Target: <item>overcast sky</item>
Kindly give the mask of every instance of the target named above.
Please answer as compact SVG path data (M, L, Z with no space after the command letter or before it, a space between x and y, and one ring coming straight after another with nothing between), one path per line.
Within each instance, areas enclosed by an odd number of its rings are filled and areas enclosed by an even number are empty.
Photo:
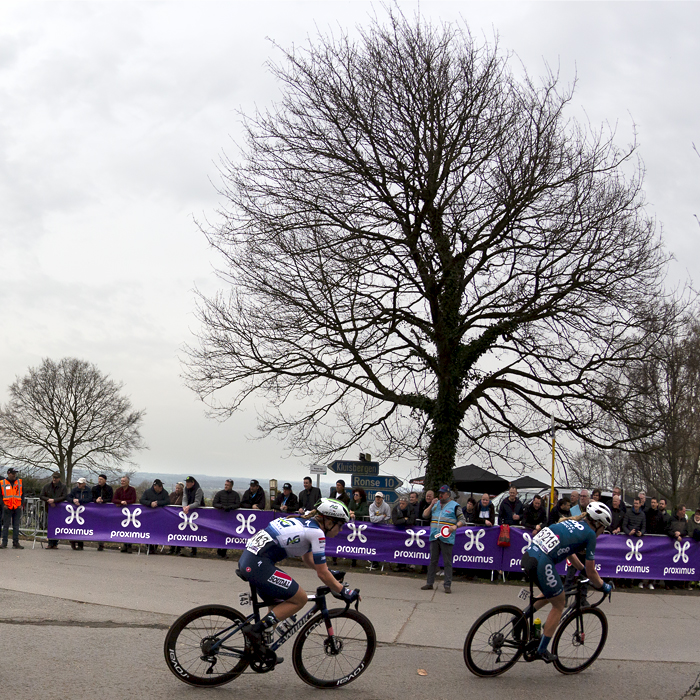
M279 94L264 62L280 58L271 41L285 47L306 42L319 29L355 28L383 6L364 2L115 2L0 2L0 403L6 403L9 383L45 358L77 357L91 362L123 384L135 407L147 411L142 432L150 448L134 457L141 470L301 478L309 460L286 457L285 446L274 440L254 441L255 405L224 424L209 420L193 394L182 384L180 354L196 326L193 287L210 293L218 287L211 267L219 263L192 220L215 213L216 158L240 135L237 111L270 104ZM700 227L692 215L700 212L700 160L691 147L700 144L698 76L700 72L700 3L512 3L420 2L420 13L432 20L465 19L474 35L499 36L502 48L514 52L534 76L543 73L545 62L559 70L563 81L579 80L569 116L616 126L620 145L630 142L634 123L647 173L645 187L650 207L676 260L669 271L669 286L700 279ZM389 473L416 475L415 465L405 462L384 465ZM414 12L418 3L400 2L406 14Z

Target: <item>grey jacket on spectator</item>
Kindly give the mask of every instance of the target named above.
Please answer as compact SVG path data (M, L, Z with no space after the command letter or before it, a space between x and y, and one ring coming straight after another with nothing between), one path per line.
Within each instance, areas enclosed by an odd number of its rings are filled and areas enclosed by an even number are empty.
M160 493L156 493L154 488L152 487L145 491L140 500L141 505L150 507L152 502L157 502L157 507L162 507L170 504L170 497L168 492L163 487Z
M60 482L55 486L52 481L44 486L40 494L40 499L46 503L47 503L49 499L53 499L57 503L65 501L67 498L67 490L65 485Z
M391 510L388 504L384 500L378 508L374 500L369 507L369 515L371 523L387 523L391 518ZM387 520L387 516L389 516Z
M226 489L222 489L215 494L212 504L214 508L228 512L239 508L241 501L239 494L234 490L227 491Z
M203 492L200 486L197 483L197 487L194 491L195 494L190 503L188 496L188 489L185 489L183 493L182 503L183 507L186 506L190 506L190 508L197 508L204 507L205 503L204 502Z
M400 504L398 502L392 511L392 523L395 525L407 527L415 524L415 509L408 503L405 510L401 509Z
M641 509L636 513L633 508L627 510L623 518L622 524L622 528L625 533L629 534L633 531L640 531L643 536L646 532L646 515Z

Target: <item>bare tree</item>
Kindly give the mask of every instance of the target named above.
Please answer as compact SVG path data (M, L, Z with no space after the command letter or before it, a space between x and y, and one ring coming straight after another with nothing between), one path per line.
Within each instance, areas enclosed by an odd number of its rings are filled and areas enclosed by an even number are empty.
M591 488L597 487L603 490L611 490L615 486L620 486L626 496L648 487L647 483L642 480L632 464L632 455L627 450L603 450L587 446L572 457L567 466L571 476L569 481L572 486Z
M231 288L209 299L200 294L200 342L189 349L188 381L217 415L228 417L252 394L267 400L259 428L288 439L293 448L321 459L356 444L382 459L391 454L415 455L427 463L427 487L450 482L457 455L530 459L527 451L549 432L550 415L556 414L560 430L602 444L608 437L596 427L609 369L642 350L635 347L639 314L661 290L661 276L666 260L652 220L645 213L634 143L621 151L608 131L591 129L564 116L573 90L561 88L552 72L537 82L527 76L515 77L497 45L479 45L461 25L432 26L422 20L411 21L393 9L385 23L374 21L358 38L319 36L315 44L285 52L283 64L271 66L282 86L281 102L270 110L243 117L248 139L235 158L222 157L219 222L201 225L223 262L219 277Z
M130 400L121 393L123 385L116 383L100 372L95 365L73 358L65 358L57 363L46 358L38 368L30 368L27 376L18 379L9 387L10 397L8 404L0 409L0 455L34 475L58 470L69 486L75 469L95 475L104 471L110 473L128 463L131 452L145 447L139 429L145 411L133 411Z
M638 477L649 487L668 499L674 507L681 502L695 501L700 493L700 322L696 316L687 316L683 326L657 343L647 358L626 363L620 382L632 388L636 399L623 406L627 428L627 442L631 451L631 466Z

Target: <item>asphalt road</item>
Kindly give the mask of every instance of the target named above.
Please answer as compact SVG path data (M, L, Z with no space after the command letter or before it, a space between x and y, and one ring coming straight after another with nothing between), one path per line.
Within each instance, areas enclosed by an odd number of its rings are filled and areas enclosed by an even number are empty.
M204 603L221 603L238 607L238 595L246 586L234 575L235 563L208 558L127 555L111 549L100 553L88 546L81 553L62 545L58 550L0 550L0 686L4 698L164 698L171 700L196 697L251 698L264 694L317 693L296 677L290 660L291 644L282 650L288 660L269 675L246 674L225 687L208 690L191 688L178 681L167 669L161 652L166 629L181 612ZM380 643L372 665L357 681L332 693L355 700L459 697L467 700L488 697L573 699L622 695L640 700L693 698L700 674L700 648L697 631L700 626L700 595L658 591L620 592L602 607L610 622L610 636L600 659L581 676L568 677L541 663L520 663L498 679L480 679L469 674L461 654L466 631L479 614L498 603L517 603L518 586L455 581L451 597L439 589L421 592L422 577L348 569L350 585L362 588L362 609L374 623ZM310 591L318 581L311 570L287 568Z

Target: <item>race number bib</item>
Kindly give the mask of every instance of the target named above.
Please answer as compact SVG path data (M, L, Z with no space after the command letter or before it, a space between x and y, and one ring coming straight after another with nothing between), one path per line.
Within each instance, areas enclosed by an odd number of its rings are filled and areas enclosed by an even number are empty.
M262 530L247 541L246 550L254 554L258 554L263 547L274 540L272 538L265 530Z
M558 536L553 531L548 528L544 528L532 539L532 543L538 546L540 550L546 554L548 554L553 550L558 547L560 542Z

